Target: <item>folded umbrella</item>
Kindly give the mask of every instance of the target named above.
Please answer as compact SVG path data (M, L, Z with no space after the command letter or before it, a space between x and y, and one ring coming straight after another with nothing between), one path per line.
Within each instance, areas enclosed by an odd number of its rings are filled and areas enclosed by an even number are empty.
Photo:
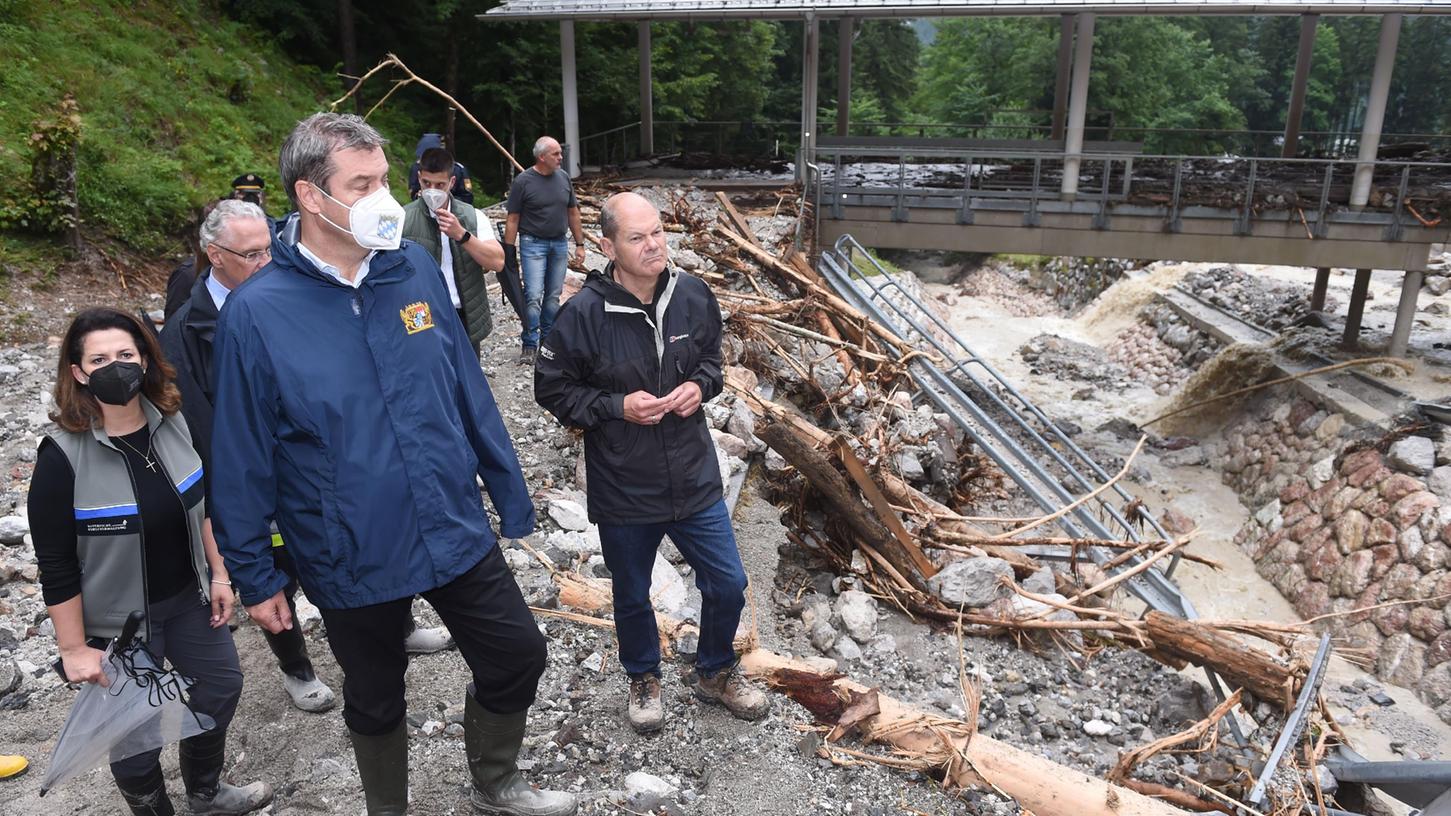
M58 738L40 792L41 797L53 787L103 764L119 761L213 729L216 721L191 709L187 693L195 681L161 668L135 634L143 617L141 612L132 612L120 636L109 644L100 663L110 685L88 684L80 691Z
M521 277L514 246L505 244L505 262L504 269L498 272L498 276L502 293L521 321L524 321L525 301Z

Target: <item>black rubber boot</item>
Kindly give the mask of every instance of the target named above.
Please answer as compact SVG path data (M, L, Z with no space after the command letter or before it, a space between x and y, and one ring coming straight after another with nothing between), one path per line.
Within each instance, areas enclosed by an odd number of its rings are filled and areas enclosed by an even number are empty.
M505 716L489 712L470 695L466 694L464 723L466 754L474 785L471 800L476 813L505 814L512 816L571 816L576 813L577 803L573 794L536 789L524 780L516 764L526 730L528 710Z
M368 816L405 816L408 805L408 738L405 722L401 722L392 732L379 736L367 736L349 731L361 780L364 790Z
M254 782L245 786L234 786L220 779L225 757L226 732L207 732L181 741L179 747L179 766L184 784L187 790L187 804L192 813L201 816L235 816L259 809L270 803L273 797L273 789L264 782Z
M115 782L131 812L135 816L174 816L175 811L167 793L165 781L159 763L151 773L144 777L127 779L116 777Z

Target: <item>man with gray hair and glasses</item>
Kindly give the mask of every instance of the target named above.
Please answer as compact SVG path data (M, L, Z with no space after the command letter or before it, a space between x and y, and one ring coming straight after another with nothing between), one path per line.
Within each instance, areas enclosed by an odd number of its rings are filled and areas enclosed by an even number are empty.
M559 308L559 300L570 255L568 239L572 233L575 246L575 260L581 265L585 259L585 242L578 203L568 174L561 169L563 154L561 145L552 137L542 136L536 142L532 151L536 162L513 180L506 202L507 215L504 244L507 259L517 243L525 297L520 363L533 366L540 341L549 334Z
M213 345L219 312L231 293L271 260L271 228L265 213L256 203L232 199L218 202L199 229L199 247L208 264L193 283L189 297L167 321L161 333L162 348L176 371L176 383L182 395L182 409L203 464L204 483L210 488L214 391L212 387ZM300 627L278 633L263 632L283 674L283 686L294 705L305 712L322 712L334 707L335 693L316 677ZM287 550L275 536L273 553L281 571L294 576ZM290 581L285 591L290 610L295 610L296 580Z
M318 113L299 123L282 146L279 175L298 214L275 238L271 265L230 297L217 327L213 494L216 536L236 590L251 617L273 634L295 626L283 592L289 578L275 567L267 519L275 517L308 597L321 609L331 649L344 673L344 715L370 816L402 816L408 809L405 628L412 596L423 595L447 624L472 675L464 700L465 745L476 812L561 816L576 812L573 795L532 788L515 764L546 658L546 645L498 546L474 476L482 479L506 537L521 538L535 529L535 513L512 443L436 263L422 246L402 240L404 213L389 191L384 137L354 114ZM448 803L420 803L419 813L453 809Z

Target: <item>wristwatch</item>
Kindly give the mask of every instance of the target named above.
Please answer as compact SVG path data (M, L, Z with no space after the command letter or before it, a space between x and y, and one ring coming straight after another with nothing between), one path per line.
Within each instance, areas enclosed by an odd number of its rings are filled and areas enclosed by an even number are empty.
M464 235L456 242L460 245L466 244L473 236L471 232L465 230Z

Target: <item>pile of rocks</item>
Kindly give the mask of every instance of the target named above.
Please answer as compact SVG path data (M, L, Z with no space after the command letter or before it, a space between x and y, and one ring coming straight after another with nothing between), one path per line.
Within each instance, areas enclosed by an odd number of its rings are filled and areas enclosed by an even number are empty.
M1138 324L1121 332L1107 348L1109 358L1137 376L1157 394L1167 395L1221 348L1222 344L1210 335L1191 326L1170 307L1162 302L1153 302L1141 311Z
M1040 334L1018 349L1020 357L1030 365L1030 373L1035 376L1048 376L1077 380L1117 390L1125 388L1132 384L1134 376L1127 367L1114 360L1112 355L1093 345L1049 334Z
M1205 301L1268 329L1281 330L1294 325L1309 313L1308 291L1291 285L1271 282L1244 272L1232 266L1221 266L1190 273L1183 278L1181 285ZM1332 301L1327 298L1327 309L1334 309Z
M1442 295L1451 290L1451 264L1446 255L1444 246L1436 246L1432 249L1423 280L1423 288L1427 290L1434 295Z
M1341 415L1328 413L1301 399L1290 399L1271 397L1226 434L1225 479L1256 512L1237 534L1236 543L1254 559L1259 573L1273 583L1305 618L1402 601L1413 601L1330 619L1326 625L1352 645L1376 654L1376 674L1383 679L1414 690L1448 722L1451 718L1451 580L1451 445L1411 435L1380 445L1357 441Z

